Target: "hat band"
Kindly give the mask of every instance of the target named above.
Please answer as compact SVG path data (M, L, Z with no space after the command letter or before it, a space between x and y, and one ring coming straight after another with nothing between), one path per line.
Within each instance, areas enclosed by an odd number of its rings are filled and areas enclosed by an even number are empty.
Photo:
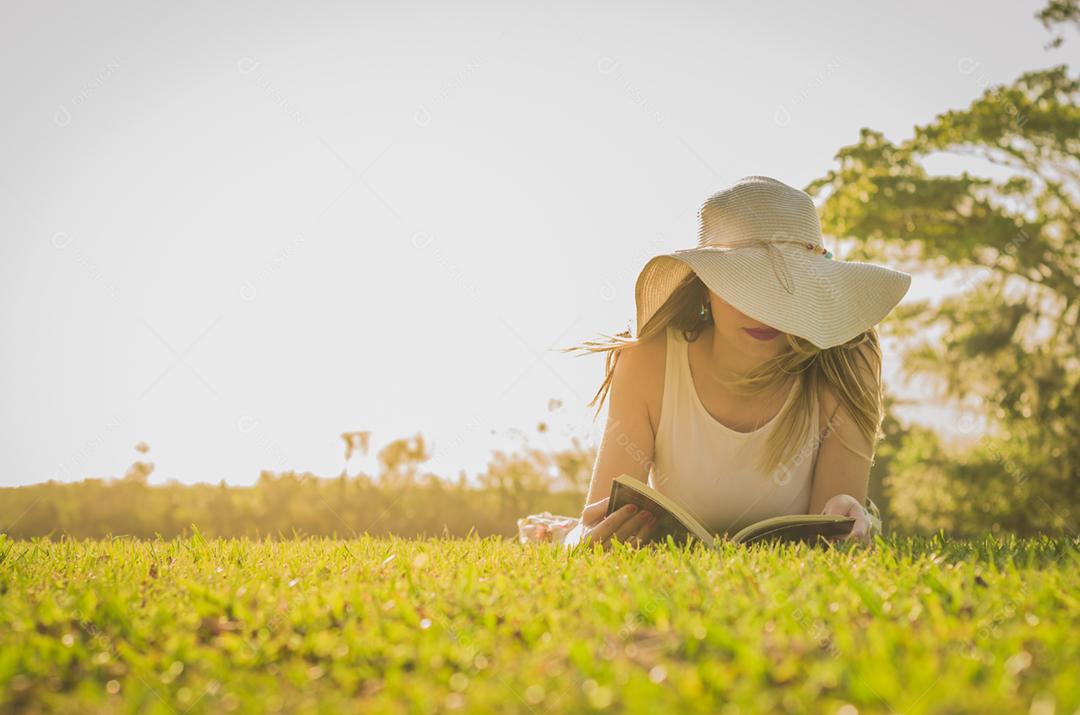
M720 244L706 244L702 247L712 246L734 250L745 247L760 246L766 248L774 272L780 285L789 293L794 294L795 290L793 281L787 267L786 259L777 245L782 243L787 244L799 245L812 252L831 260L834 255L823 246L819 246L811 242L794 239L775 239L749 238L726 241Z

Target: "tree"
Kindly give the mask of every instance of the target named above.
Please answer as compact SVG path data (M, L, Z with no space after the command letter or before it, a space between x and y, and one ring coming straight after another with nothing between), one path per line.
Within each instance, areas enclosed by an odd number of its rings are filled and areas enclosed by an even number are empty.
M822 229L840 239L859 240L848 260L882 260L910 271L932 271L940 277L950 267L965 270L965 292L941 301L904 305L893 312L882 328L908 342L903 358L907 373L934 376L949 399L977 405L965 417L972 432L982 416L989 422L970 449L953 455L934 434L921 429L904 432L890 454L891 472L885 484L895 517L915 528L967 531L989 527L1023 533L1049 529L1079 529L1080 479L1080 339L1077 332L1080 303L1080 81L1063 65L1023 74L1011 84L989 88L965 110L950 110L914 130L912 139L895 145L878 132L863 128L858 143L841 149L836 156L839 166L805 188L812 195L826 197L821 205ZM943 152L985 160L1007 176L999 180L972 175L931 176L922 165L927 158ZM1076 2L1051 4L1050 22L1076 22Z
M397 487L415 485L418 481L418 475L419 465L429 460L431 454L422 435L417 434L409 438L403 438L392 441L380 450L377 455L380 466L379 477L380 485Z

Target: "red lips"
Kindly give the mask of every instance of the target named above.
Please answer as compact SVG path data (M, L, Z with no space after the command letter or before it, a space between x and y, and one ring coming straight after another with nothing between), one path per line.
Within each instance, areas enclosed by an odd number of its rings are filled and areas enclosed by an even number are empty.
M745 328L744 329L747 333L756 339L761 340L769 340L779 335L781 331L771 328L751 329Z

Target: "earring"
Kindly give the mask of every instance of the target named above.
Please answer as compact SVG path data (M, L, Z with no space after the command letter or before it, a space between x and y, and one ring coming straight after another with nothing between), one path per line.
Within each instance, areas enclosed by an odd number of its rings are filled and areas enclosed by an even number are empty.
M709 304L705 301L701 306L699 312L699 316L703 321L707 317L709 310Z

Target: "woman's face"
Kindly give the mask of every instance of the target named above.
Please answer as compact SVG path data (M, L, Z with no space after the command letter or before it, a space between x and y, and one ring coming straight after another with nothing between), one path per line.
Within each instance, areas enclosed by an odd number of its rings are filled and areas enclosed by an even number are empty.
M787 343L782 332L750 317L739 311L710 290L710 303L715 329L723 341L741 352L765 359L778 355L787 349Z

